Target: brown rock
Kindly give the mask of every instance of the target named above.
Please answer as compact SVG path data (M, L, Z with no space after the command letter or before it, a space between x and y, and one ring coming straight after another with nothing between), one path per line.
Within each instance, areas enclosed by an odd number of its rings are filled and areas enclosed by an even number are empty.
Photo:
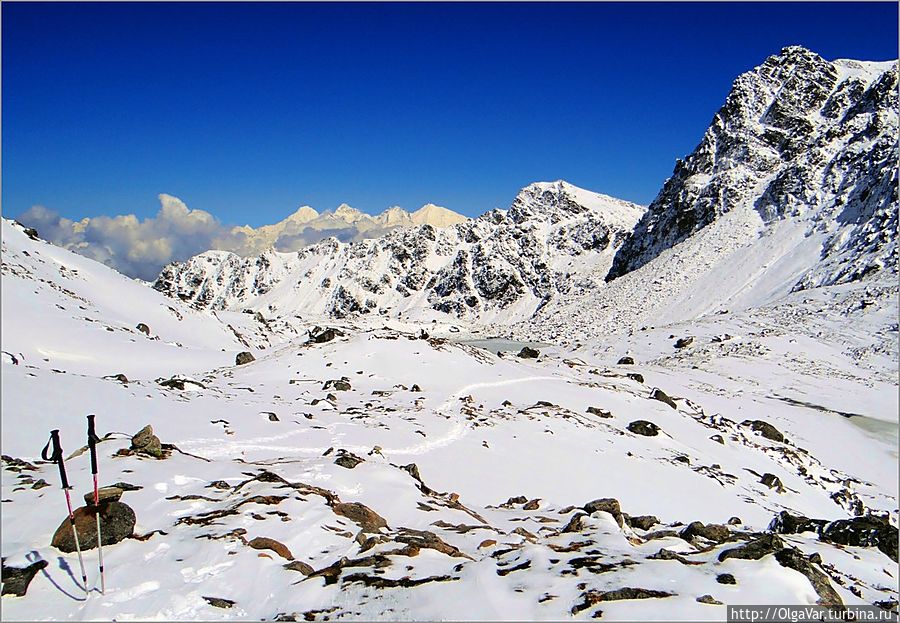
M478 545L478 549L481 549L494 546L497 545L497 541L493 539L487 539L483 541Z
M366 532L377 532L388 525L385 519L368 507L360 503L353 502L351 503L336 503L332 508L333 512L338 515L346 517L359 525Z
M266 550L270 550L289 561L293 561L294 558L289 549L283 544L277 540L266 537L256 537L248 542L249 546L255 549Z
M125 503L118 501L112 501L99 505L102 540L104 546L117 543L133 535L136 518L134 511ZM74 510L75 525L81 549L88 550L97 547L97 534L94 508L85 506ZM76 551L74 538L69 519L67 516L56 530L51 541L51 545L67 553Z

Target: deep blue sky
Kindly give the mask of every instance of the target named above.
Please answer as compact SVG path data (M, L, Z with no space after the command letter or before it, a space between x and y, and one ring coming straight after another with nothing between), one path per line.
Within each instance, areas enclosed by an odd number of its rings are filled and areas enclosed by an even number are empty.
M323 211L344 202L374 214L395 203L412 210L430 201L470 215L508 205L519 188L533 181L563 178L586 188L649 204L679 157L691 152L737 76L789 44L803 44L827 58L896 59L898 42L896 3L622 4L473 4L13 3L2 3L2 197L4 214L15 215L38 203L71 218L119 213L155 214L160 191L181 197L189 207L208 210L225 222L257 225L279 220L303 203Z

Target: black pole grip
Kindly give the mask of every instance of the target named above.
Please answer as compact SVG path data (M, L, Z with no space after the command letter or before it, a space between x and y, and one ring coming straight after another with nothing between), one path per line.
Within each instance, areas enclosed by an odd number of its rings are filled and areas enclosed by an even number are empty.
M59 430L55 429L51 431L51 439L42 451L42 458L56 463L60 473L60 477L63 489L70 489L66 474L63 459L63 452L59 437ZM47 452L52 443L52 453L48 457Z
M87 433L88 439L88 445L90 450L92 474L96 475L98 473L98 469L96 449L96 444L99 440L95 430L94 414L87 415L88 425Z

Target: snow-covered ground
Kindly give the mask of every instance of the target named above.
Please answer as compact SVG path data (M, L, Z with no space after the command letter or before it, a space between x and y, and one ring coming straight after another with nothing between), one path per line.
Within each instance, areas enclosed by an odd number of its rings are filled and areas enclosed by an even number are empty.
M581 340L576 333L528 360L508 351L497 355L462 341L492 335L490 327L451 332L450 325L369 318L339 322L287 314L275 319L235 312L200 312L94 262L26 236L20 227L2 221L2 551L7 567L47 560L23 597L3 597L5 620L342 619L560 620L565 618L723 620L726 604L771 603L812 604L824 597L805 575L768 554L757 560L719 556L760 536L780 510L833 521L862 512L886 512L897 525L897 283L872 281L801 291L759 307ZM67 457L85 444L85 414L97 415L101 485L123 482L136 486L121 499L136 511L136 536L103 548L107 590L84 599L76 557L49 545L66 512L55 466L39 459L50 430L58 427ZM807 532L781 535L782 545L822 557L815 565L846 605L898 600L897 563L876 548L830 544ZM162 461L129 453L130 437L147 424L175 451ZM91 489L90 458L83 452L66 461L76 500ZM327 323L345 333L325 343L309 342L307 329ZM726 526L711 539L681 533L693 521ZM288 549L294 565L274 551L249 546L257 536L276 540ZM749 422L762 419L785 435L783 442L762 437ZM98 586L97 550L84 552L91 588ZM176 374L195 380L180 390L158 384ZM639 419L659 427L655 437L632 432ZM236 367L235 355L250 350L257 360ZM673 406L651 397L657 388L671 397ZM205 597L234 601L230 608L215 607ZM40 478L53 486L33 489Z

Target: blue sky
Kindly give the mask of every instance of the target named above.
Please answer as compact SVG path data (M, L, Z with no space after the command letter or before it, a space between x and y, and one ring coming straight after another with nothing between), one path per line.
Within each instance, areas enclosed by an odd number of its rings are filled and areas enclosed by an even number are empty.
M275 222L305 203L323 211L344 202L374 214L394 204L412 210L430 201L472 216L510 203L519 188L533 181L563 178L582 187L649 204L679 158L692 151L736 76L790 44L801 44L828 58L893 59L898 46L897 3L627 4L459 4L2 3L2 201L7 217L39 203L69 218L133 213L142 218L157 213L159 192L178 196L191 208L207 210L223 222L256 225Z

